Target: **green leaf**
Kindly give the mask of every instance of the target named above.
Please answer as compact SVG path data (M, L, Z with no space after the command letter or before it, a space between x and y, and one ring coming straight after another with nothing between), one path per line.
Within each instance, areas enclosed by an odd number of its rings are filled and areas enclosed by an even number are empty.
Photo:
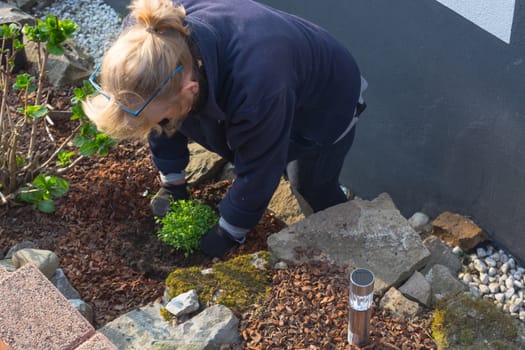
M18 39L14 39L13 42L13 46L16 50L20 50L24 48L26 46Z
M52 197L54 198L62 196L66 194L69 189L69 185L67 181L59 177L53 177L50 181L51 187L50 185L49 191Z
M38 202L37 205L38 210L45 213L53 213L55 210L55 205L53 201L54 200L48 199L50 200L43 200Z
M29 117L29 118L34 119L45 117L48 113L48 109L40 105L28 105L24 111L26 113L23 113Z
M60 166L65 167L70 164L71 164L71 159L75 154L75 152L73 151L68 152L64 151L60 151L57 156L57 165Z
M60 21L60 26L62 30L66 37L71 37L77 30L78 32L79 27L74 21L67 19L65 19Z
M20 188L17 198L18 199L24 202L34 204L41 200L43 195L43 191L40 189L32 186L30 187L24 187Z
M16 80L13 86L14 89L20 91L27 89L30 91L34 91L35 88L33 83L35 79L35 77L27 73L23 73L16 76Z
M50 14L46 16L45 21L46 24L48 28L53 29L59 28L58 27L58 21L56 17L56 16Z
M46 44L46 48L49 53L55 55L61 55L65 52L63 48L60 44L58 44L52 43L51 41Z

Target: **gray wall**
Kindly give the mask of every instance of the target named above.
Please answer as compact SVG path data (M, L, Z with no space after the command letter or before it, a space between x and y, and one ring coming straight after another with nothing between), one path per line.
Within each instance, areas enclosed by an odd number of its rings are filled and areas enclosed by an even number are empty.
M422 211L433 217L446 210L470 216L503 248L507 249L523 261L525 256L525 117L525 0L516 0L510 45L501 40L434 0L261 0L273 6L299 15L320 24L344 42L354 55L370 85L366 97L369 107L359 124L356 141L347 160L341 179L359 196L370 200L382 192L388 192L404 215L408 217L416 211Z

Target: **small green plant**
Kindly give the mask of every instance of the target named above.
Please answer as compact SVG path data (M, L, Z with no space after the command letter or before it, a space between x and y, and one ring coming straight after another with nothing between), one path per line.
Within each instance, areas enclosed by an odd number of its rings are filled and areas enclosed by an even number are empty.
M53 198L63 194L63 189L67 190L67 182L57 176L74 167L83 157L98 153L104 157L116 142L98 131L85 115L80 102L95 92L93 87L85 80L81 86L74 89L74 95L71 101L72 120L79 123L68 136L59 143L53 134L53 121L50 117L46 102L48 97L44 96L44 82L46 78L47 63L50 55L61 55L65 53L64 44L78 29L77 24L67 19L59 19L54 15L50 14L43 20L36 19L34 25L25 24L22 28L15 24L0 26L0 55L2 59L0 63L0 204L5 205L15 199L35 204L35 207L45 212L54 212ZM25 46L20 39L22 37L36 45L37 59L29 73L14 75L13 69L16 56ZM79 150L71 150L71 141ZM20 187L28 183L30 187ZM14 108L13 103L19 108Z
M53 176L47 176L40 174L42 175L37 176L31 185L26 187L22 187L18 195L18 199L25 202L33 204L33 206L43 212L50 213L55 211L55 205L53 199L64 195L68 190L69 186L67 181L61 178Z
M171 202L171 210L162 218L157 217L156 222L161 224L161 228L157 233L158 238L163 242L177 249L183 250L186 257L193 253L198 248L200 238L217 223L218 217L214 210L210 207L200 203L195 200L180 200Z

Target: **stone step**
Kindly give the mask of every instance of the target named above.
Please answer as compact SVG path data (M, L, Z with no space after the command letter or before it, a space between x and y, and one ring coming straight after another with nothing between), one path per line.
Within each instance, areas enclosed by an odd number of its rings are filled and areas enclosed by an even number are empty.
M104 336L96 331L91 325L35 266L31 264L27 264L11 273L0 272L0 334L0 350L39 349L109 349L116 350L115 346Z

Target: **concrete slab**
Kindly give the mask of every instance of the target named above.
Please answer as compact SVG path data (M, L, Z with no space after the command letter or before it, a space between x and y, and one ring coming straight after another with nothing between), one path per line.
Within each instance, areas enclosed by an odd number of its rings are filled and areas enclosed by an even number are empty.
M35 266L31 264L27 264L0 281L0 311L0 339L9 350L25 349L73 349L91 337L95 332L94 328L88 322Z

